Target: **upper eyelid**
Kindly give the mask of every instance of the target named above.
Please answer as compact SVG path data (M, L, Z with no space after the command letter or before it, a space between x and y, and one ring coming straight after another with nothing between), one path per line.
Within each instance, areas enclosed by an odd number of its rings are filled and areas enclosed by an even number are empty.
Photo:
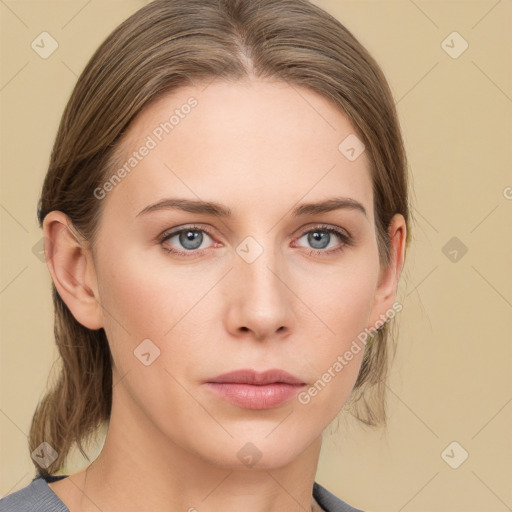
M176 235L184 231L190 230L191 231L203 231L211 237L213 236L210 229L200 226L190 225L186 225L183 227L171 228L165 231L158 237L160 240L164 240L168 238Z

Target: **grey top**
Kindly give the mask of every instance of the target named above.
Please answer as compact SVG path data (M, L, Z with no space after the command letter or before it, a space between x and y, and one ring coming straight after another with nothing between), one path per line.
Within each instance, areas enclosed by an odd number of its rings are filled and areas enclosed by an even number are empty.
M66 506L50 488L47 483L65 478L69 475L59 475L61 476L38 477L34 478L27 486L0 499L0 512L70 512ZM364 512L359 509L353 508L320 485L314 481L313 492L313 496L320 506L327 512Z

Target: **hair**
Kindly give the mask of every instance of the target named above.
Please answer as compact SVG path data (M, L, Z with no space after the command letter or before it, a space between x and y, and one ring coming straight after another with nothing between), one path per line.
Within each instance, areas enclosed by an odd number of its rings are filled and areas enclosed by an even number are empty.
M144 6L119 25L95 51L79 78L65 108L54 143L38 206L38 220L41 228L47 212L58 210L66 214L77 231L93 246L102 211L94 192L112 174L117 162L116 150L134 117L151 103L180 87L215 80L242 80L252 77L277 80L308 89L328 99L348 117L369 158L373 186L375 221L380 264L386 266L390 261L390 242L387 229L394 214L399 213L405 217L407 232L406 246L410 242L407 165L406 157L393 97L383 72L361 43L333 16L306 0L155 0ZM109 421L112 401L112 359L105 331L88 329L75 319L52 283L52 295L55 313L54 332L61 363L56 381L41 399L33 415L29 436L29 448L31 452L43 442L50 443L58 457L44 469L34 462L39 476L46 476L61 470L72 447L76 445L85 457L82 443ZM369 338L353 393L355 400L351 413L366 425L385 425L386 415L384 386L391 353L388 321Z

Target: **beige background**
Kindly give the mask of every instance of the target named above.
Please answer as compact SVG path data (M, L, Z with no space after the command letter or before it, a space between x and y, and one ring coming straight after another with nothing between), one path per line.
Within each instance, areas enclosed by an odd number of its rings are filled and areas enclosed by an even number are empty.
M367 511L503 511L512 509L512 408L511 345L512 281L511 262L512 8L511 1L369 1L315 0L318 4L339 18L371 52L385 71L397 101L413 177L414 237L398 299L405 304L400 319L399 349L389 384L390 421L386 432L366 430L352 421L344 421L324 445L316 479L344 500ZM52 334L50 279L46 266L32 251L41 239L35 213L39 193L60 116L79 73L98 45L115 26L146 2L142 1L0 1L1 66L0 89L1 125L1 184L0 205L1 243L0 308L2 326L0 426L1 438L0 497L28 484L35 473L28 452L26 435L32 414L56 356ZM59 48L46 61L33 51L30 43L45 30L57 40ZM457 58L450 57L441 43L455 30L470 46ZM440 456L453 440L460 444L444 456L454 465L466 450L470 457L455 470ZM450 238L457 237L459 259L452 261L442 251ZM446 41L455 53L462 48L463 40L451 37ZM468 251L460 258L461 243Z

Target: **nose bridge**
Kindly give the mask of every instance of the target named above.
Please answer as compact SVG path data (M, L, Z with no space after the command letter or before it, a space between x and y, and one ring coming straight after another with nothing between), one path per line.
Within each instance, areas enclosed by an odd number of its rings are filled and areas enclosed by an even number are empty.
M283 264L283 257L278 248L274 246L273 235L268 233L264 236L260 235L246 237L236 248L237 255L233 277L239 284L234 288L238 291L233 299L232 307L235 312L235 328L239 329L243 327L250 329L259 337L270 336L280 328L289 326L290 316L290 293L285 284L286 280L286 271Z
M272 234L266 234L265 237L258 235L258 239L252 236L246 237L238 246L236 250L239 257L238 268L242 281L248 288L247 292L255 296L252 298L265 298L265 300L273 299L277 295L282 295L284 286L282 282L283 278L279 275L282 271L283 266L282 257L278 248L275 246Z

